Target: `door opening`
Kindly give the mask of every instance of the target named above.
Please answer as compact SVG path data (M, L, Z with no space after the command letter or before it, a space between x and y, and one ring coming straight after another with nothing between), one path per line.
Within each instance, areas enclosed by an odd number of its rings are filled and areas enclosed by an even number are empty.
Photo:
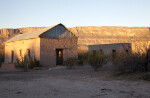
M56 65L62 65L63 63L63 49L56 49Z

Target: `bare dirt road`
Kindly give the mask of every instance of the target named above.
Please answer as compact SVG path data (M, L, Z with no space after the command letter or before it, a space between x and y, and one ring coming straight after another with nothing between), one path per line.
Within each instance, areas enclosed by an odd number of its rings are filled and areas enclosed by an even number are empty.
M127 80L122 79L122 80L115 79L111 77L111 73L107 71L101 71L95 72L89 67L76 67L78 68L69 69L59 68L48 70L34 70L27 72L16 71L12 72L0 72L0 98L150 98L150 82L148 82L140 80L133 81Z

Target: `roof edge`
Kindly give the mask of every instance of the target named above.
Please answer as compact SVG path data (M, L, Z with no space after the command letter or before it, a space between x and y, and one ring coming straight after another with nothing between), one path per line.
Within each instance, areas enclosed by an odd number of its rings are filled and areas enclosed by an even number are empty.
M12 41L6 42L8 41L4 42L4 44L13 42L25 40L34 39L39 38L41 37L36 37L32 38L24 39Z
M69 30L66 26L61 23L57 25L61 25L64 26L67 30L78 38L78 36Z
M49 30L59 25L61 25L71 33L76 37L78 38L78 36L69 30L64 24L60 23L58 24L57 24L53 26L49 29L43 32L43 33L38 36L41 37L41 35L48 31Z

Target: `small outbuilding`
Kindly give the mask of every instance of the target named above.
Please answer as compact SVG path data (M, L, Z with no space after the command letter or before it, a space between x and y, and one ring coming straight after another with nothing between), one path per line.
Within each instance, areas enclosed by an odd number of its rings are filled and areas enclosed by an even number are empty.
M18 59L25 56L29 56L34 57L41 62L39 64L45 67L49 67L57 65L62 65L63 63L67 58L76 57L78 56L77 45L78 37L67 29L63 24L57 24L57 25L50 27L45 28L35 32L20 34L12 38L5 42L5 63L16 63L16 59Z
M112 54L110 53L121 52L131 52L132 50L132 44L130 43L115 43L111 44L105 44L93 45L89 45L88 48L89 52L94 52L92 53L98 52L102 52L107 55Z

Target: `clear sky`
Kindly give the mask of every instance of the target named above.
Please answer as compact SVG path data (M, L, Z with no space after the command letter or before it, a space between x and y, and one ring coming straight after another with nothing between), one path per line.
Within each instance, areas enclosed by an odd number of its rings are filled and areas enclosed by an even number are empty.
M67 26L67 27L82 26L149 26L150 28L150 0L0 0L0 28L11 28L30 27L34 27L51 26L56 24L61 23Z

